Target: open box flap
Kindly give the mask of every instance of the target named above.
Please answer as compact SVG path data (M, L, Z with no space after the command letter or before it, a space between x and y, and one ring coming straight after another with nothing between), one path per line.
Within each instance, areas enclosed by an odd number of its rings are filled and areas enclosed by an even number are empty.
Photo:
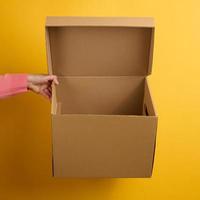
M47 53L49 73L61 76L144 76L151 74L153 50L154 26L154 22L152 18L143 18L111 17L47 17L46 24L46 37Z

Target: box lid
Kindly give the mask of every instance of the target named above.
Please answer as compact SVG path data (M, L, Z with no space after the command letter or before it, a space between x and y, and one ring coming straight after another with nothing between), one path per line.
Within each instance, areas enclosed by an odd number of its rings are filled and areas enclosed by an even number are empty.
M151 74L152 68L153 47L154 31L154 22L153 18L139 18L117 17L47 17L46 22L46 37L47 53L49 73L61 76L144 76Z

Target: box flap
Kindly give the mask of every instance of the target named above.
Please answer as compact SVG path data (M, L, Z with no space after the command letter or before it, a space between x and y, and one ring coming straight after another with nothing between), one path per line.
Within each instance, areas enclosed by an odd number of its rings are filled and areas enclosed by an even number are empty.
M154 28L154 22L152 18L103 17L47 17L46 24L46 37L47 53L49 73L61 76L145 76L151 73L152 65L153 48Z

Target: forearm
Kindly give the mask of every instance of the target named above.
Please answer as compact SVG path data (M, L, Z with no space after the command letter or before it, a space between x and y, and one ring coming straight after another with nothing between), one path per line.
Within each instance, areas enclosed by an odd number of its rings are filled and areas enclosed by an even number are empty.
M5 97L14 95L19 93L26 92L27 90L28 80L28 75L26 74L8 74L4 75L0 75L0 98L4 98Z

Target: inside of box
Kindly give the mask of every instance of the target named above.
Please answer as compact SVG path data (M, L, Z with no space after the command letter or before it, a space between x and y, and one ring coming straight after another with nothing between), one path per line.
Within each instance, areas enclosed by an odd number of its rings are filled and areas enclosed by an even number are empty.
M81 77L59 77L60 84L56 86L55 91L56 95L54 104L56 104L55 114L85 114L124 115L155 115L152 103L148 91L146 80L144 77L85 77L79 76Z
M51 55L51 66L49 66L52 73L61 76L145 76L150 73L151 57L153 32L153 28L137 27L86 27L88 26L78 27L48 27L48 31Z
M53 91L55 97L52 104L54 114L85 114L140 115L145 115L149 116L155 114L152 103L149 98L145 77L150 73L152 44L153 32L153 28L145 27L110 27L64 26L62 27L48 27L47 29L50 52L50 73L57 75L60 83Z

